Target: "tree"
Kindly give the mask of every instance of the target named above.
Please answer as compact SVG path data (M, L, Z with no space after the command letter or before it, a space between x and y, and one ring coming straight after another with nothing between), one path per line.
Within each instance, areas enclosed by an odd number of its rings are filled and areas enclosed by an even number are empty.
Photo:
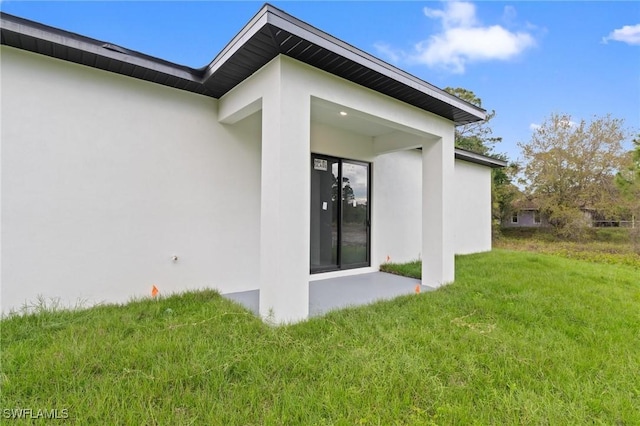
M512 203L521 195L521 191L517 186L513 184L519 172L520 166L514 162L510 162L506 168L500 168L492 169L492 213L495 231L499 231L501 225L505 219L511 215L512 211ZM499 156L502 160L508 161L507 157L503 155Z
M623 167L616 176L616 183L625 196L633 196L634 200L640 204L640 134L638 134L636 138L633 140L634 148L627 153L624 166Z
M455 146L485 155L491 155L494 144L501 142L502 138L493 136L493 131L489 124L496 114L495 110L491 110L484 121L457 126L455 134ZM475 106L482 107L482 100L471 91L463 88L457 88L445 87L445 91Z
M623 127L623 121L610 116L596 117L589 123L582 119L579 123L573 122L571 116L566 114L552 114L540 127L536 129L528 143L519 143L524 159L524 166L522 170L529 194L535 199L541 210L560 233L569 236L578 236L588 223L588 213L596 211L603 216L611 216L619 206L620 197L615 185L615 175L622 168L624 155L622 144L628 134Z
M491 110L484 121L457 126L455 133L455 146L464 149L485 155L489 155L508 162L506 154L497 154L493 152L494 145L502 141L502 137L495 137L489 123L496 115L495 110ZM492 170L492 213L494 234L498 233L501 222L505 215L509 213L511 202L518 192L517 188L511 183L518 169L518 164L512 163L505 169L497 168ZM473 92L467 89L446 87L445 91L475 106L482 107L482 100Z
M639 133L633 141L634 149L628 152L625 158L625 164L616 176L616 184L626 201L633 220L634 226L631 232L631 236L637 252L640 253L640 222L640 193L640 135Z

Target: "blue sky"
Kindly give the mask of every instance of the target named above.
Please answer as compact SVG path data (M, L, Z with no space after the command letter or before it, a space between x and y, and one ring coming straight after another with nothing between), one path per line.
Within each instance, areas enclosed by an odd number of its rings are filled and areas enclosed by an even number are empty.
M630 130L640 130L640 2L515 1L443 2L331 2L273 1L274 5L304 21L439 87L463 87L473 91L483 100L483 107L496 110L498 116L491 122L495 135L504 138L494 151L505 153L514 161L520 156L517 142L529 141L532 129L552 113L568 113L576 121L610 113L614 118L623 118ZM262 6L260 2L19 2L5 0L0 3L0 8L5 12L94 38L184 65L199 67L208 63Z

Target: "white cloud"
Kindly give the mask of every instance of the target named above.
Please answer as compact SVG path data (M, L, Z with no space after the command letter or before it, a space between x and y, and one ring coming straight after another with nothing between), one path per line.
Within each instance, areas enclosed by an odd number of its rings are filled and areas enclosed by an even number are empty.
M623 42L632 45L640 45L640 24L634 25L626 25L621 28L613 30L608 36L603 38L603 42L606 43L610 40Z
M535 131L541 128L541 126L540 124L532 123L529 126L529 128L531 131Z
M445 2L443 9L424 8L423 12L427 18L441 20L441 31L425 40L416 43L410 52L395 49L384 43L379 43L375 46L379 53L394 62L404 60L415 63L425 64L431 67L441 67L455 73L464 73L468 63L475 62L497 60L507 60L516 56L526 49L535 45L535 38L527 32L512 32L499 25L483 26L477 18L475 5L468 2L454 2ZM503 18L515 19L516 14L515 9L510 6L506 9Z
M467 2L451 2L446 4L445 10L430 9L426 7L422 10L427 18L441 19L443 27L446 29L460 27L470 27L477 24L477 20L475 14L475 5Z
M466 64L470 62L497 60L506 60L515 56L528 47L534 44L533 38L529 34L521 33L512 33L498 25L489 27L457 28L448 29L445 33L432 36L429 40L418 43L415 47L416 51L412 58L416 62L424 63L430 66L442 66L456 73L464 73Z

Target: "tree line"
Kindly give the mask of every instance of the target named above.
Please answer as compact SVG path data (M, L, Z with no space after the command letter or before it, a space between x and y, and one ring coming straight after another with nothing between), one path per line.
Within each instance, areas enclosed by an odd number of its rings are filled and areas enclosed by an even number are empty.
M518 162L511 160L504 154L496 153L495 145L503 139L494 136L490 121L496 116L495 110L487 111L487 119L482 122L457 126L455 143L457 147L502 159L510 164L504 169L493 169L492 196L494 230L498 232L501 223L513 213L516 202L524 199L533 205L558 234L577 238L591 223L589 217L612 223L625 219L640 221L640 133L634 138L632 150L624 150L624 144L632 135L623 120L607 115L586 120L582 119L574 121L569 114L553 113L534 129L530 140L517 142L522 155ZM476 106L482 107L482 100L471 91L461 88L448 88L444 90ZM635 237L640 239L640 230L636 229Z

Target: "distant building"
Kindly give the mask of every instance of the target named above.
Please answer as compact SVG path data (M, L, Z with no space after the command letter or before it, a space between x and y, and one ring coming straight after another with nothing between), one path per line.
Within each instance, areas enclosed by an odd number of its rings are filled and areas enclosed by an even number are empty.
M549 227L553 225L542 211L534 200L523 195L511 203L511 212L507 217L503 218L502 227L506 228L529 227L527 228ZM582 208L582 218L586 227L629 227L634 228L636 225L636 220L634 216L622 216L612 219L598 213L595 209L589 208Z

